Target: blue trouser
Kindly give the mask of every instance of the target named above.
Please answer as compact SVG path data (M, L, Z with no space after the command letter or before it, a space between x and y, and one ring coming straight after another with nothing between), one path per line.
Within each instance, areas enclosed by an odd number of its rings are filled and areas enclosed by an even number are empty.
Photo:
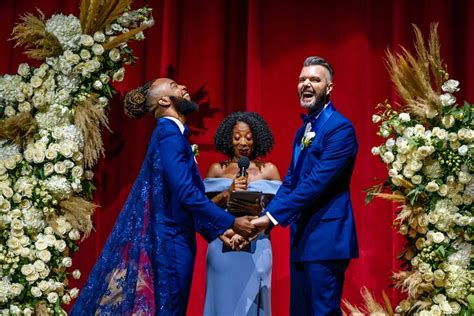
M342 294L345 271L349 265L350 259L343 260L331 260L307 262L292 262L290 268L291 287L290 304L290 315L295 316L304 316L308 315L323 316L342 315L340 304Z

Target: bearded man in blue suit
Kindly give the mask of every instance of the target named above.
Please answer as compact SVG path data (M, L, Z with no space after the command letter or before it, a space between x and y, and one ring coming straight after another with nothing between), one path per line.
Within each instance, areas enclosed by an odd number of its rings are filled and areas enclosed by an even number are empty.
M329 97L333 87L333 68L325 59L315 56L305 59L299 78L298 89L301 106L307 110L308 115L302 115L303 124L297 132L294 140L292 161L283 183L273 200L265 211L265 215L252 222L262 230L272 225L291 226L290 247L290 268L291 286L290 315L341 315L340 303L343 288L344 274L349 264L350 259L358 257L358 246L349 189L358 146L352 123L336 110Z

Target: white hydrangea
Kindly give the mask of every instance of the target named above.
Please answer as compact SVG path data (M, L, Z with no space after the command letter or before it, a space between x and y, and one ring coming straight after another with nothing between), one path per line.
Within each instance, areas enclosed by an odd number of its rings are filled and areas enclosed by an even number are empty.
M46 21L46 31L54 35L58 40L64 49L69 49L74 51L78 49L80 44L80 40L82 32L82 28L80 22L78 18L72 15L55 14L51 18Z

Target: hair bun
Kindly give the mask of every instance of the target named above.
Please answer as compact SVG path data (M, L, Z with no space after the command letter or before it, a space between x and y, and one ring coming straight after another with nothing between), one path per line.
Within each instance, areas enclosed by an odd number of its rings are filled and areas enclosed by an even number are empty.
M139 118L145 115L148 111L146 105L146 101L149 87L153 84L154 81L149 81L144 85L130 91L125 95L124 102L124 111L126 115L132 118Z
M146 100L146 96L141 92L139 88L130 91L125 95L124 104L124 111L126 115L132 118L139 118L145 115L147 111L145 107Z

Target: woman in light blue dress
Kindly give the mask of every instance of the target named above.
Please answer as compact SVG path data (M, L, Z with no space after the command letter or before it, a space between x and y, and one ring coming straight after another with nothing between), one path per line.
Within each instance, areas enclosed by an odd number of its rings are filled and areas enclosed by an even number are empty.
M242 251L234 251L225 247L219 238L209 244L207 255L207 269L206 296L204 310L204 316L231 315L271 315L271 290L272 251L269 236L264 234L260 236ZM212 164L204 181L206 192L216 194L213 198L214 202L224 207L230 192L239 190L258 191L271 195L275 194L281 184L279 172L274 164L258 159L269 153L274 143L272 134L268 126L261 116L252 112L237 112L226 117L216 131L215 140L216 149L228 157L227 161ZM251 162L246 176L237 177L239 169L236 161L243 156L248 157Z

